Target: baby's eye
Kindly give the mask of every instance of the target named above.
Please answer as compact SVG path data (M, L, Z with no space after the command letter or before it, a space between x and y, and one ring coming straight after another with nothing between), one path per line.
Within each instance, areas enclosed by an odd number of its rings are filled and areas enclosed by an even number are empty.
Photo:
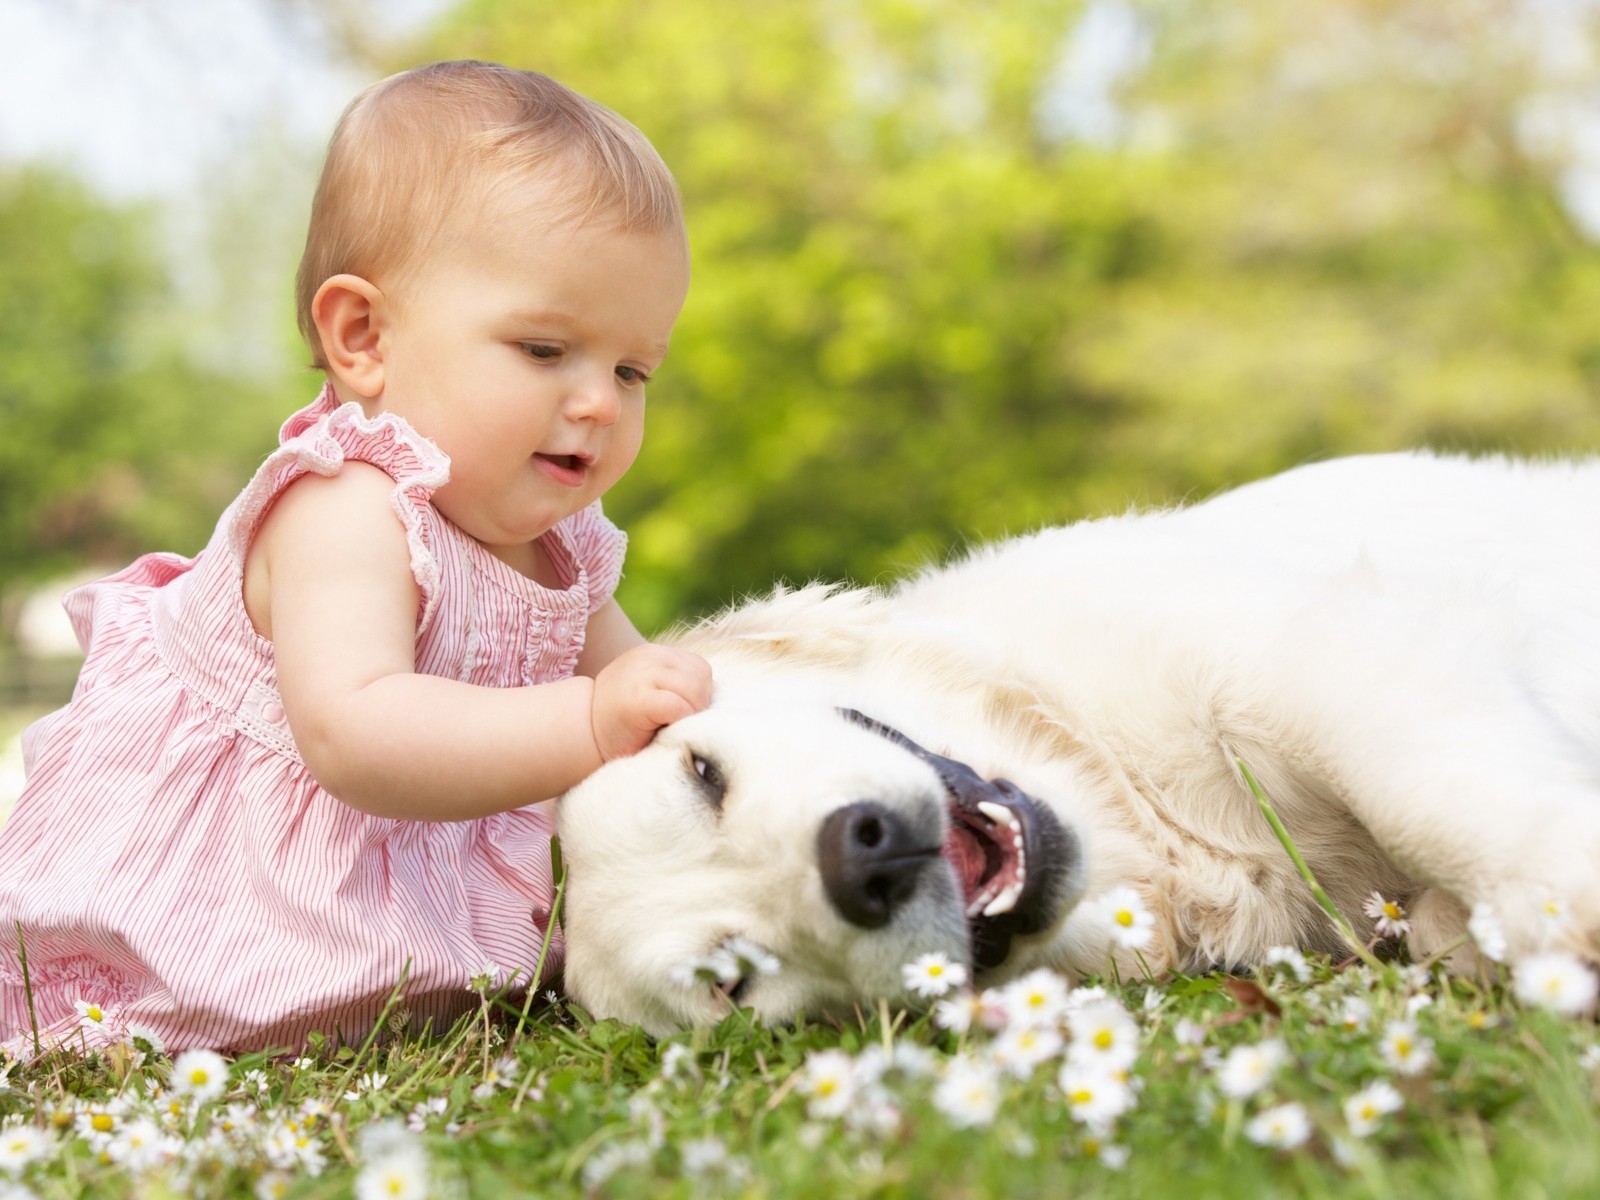
M621 365L616 368L616 374L625 384L634 385L640 385L648 383L651 377L645 372L631 366Z
M538 343L524 343L521 348L532 358L539 361L549 361L560 357L562 352L560 347L548 344Z

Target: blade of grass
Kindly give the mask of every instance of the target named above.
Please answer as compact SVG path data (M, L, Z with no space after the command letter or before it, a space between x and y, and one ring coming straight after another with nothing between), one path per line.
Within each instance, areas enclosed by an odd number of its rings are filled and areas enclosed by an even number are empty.
M17 933L20 966L30 1021L34 1054L38 1056L41 1052L39 1032L25 949L25 941L20 920L14 922Z
M1236 758L1236 763L1267 821L1301 876L1308 886L1314 899L1329 917L1352 952L1370 967L1381 969L1382 964L1356 935L1353 928L1319 883L1249 768L1242 758Z
M555 889L540 949L512 1038L514 1040L522 1034L530 1012L533 999L542 980L544 966L554 930L558 927L567 879L566 867L561 854L559 838L552 835L550 842L552 876L555 880Z

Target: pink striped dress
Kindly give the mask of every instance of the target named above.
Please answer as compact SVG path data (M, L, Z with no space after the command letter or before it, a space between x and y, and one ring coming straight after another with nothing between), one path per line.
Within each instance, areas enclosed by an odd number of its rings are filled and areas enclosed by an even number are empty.
M273 646L254 632L242 604L242 565L252 536L278 493L305 472L332 475L353 459L388 472L421 594L416 637L416 670L490 687L538 684L573 674L589 614L608 599L620 578L624 536L592 505L544 536L565 588L548 590L501 563L436 511L428 499L449 473L446 455L393 415L368 420L327 391L285 423L277 449L222 517L208 545L195 559L158 553L70 594L65 604L88 655L71 703L33 725L23 737L28 783L0 837L0 1036L14 1053L29 1054L33 1037L14 923L21 925L36 1021L45 1040L80 1037L79 999L106 1010L112 1027L143 1029L173 1052L192 1047L238 1050L299 1047L311 1031L356 1038L367 1031L404 975L404 1006L417 1028L430 1019L438 1030L477 1002L467 983L489 963L525 983L540 949L551 899L548 805L535 805L467 822L415 822L365 815L323 791L299 757L276 690ZM561 962L560 934L552 937L545 977Z

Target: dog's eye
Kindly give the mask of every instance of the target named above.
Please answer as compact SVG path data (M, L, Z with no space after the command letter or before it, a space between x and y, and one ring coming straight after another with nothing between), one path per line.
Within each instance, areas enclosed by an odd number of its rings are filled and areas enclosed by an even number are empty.
M690 754L690 765L706 792L709 799L714 806L720 809L726 786L722 773L715 763L698 754Z

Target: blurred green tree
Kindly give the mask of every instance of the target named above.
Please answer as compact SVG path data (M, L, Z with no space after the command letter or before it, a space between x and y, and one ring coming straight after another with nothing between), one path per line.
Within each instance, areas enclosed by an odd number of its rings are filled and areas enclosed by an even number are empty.
M645 454L609 502L634 539L623 600L646 627L717 605L780 576L873 578L899 572L960 542L1127 505L1195 496L1317 455L1426 444L1452 448L1590 449L1600 442L1600 331L1588 316L1600 284L1600 258L1555 200L1556 161L1536 161L1516 126L1540 80L1514 4L1485 0L1148 1L1113 7L1138 17L1147 57L1111 97L1118 119L1109 135L1082 136L1056 112L1083 5L1069 0L845 0L755 5L738 0L591 0L581 5L469 0L431 36L418 57L483 56L546 71L627 115L655 141L681 181L689 216L696 277L670 360L654 388Z
M31 580L82 562L120 563L155 545L192 552L202 544L218 513L237 487L261 438L239 415L248 386L194 368L161 331L168 292L148 211L110 206L65 175L32 166L0 172L0 600L17 595Z

